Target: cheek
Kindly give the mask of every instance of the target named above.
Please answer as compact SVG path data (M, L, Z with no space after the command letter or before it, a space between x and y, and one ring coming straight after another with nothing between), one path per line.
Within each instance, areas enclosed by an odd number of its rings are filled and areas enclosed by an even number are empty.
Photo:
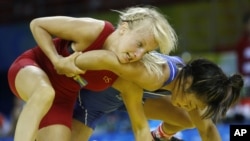
M129 52L127 51L131 50L131 48L133 48L131 41L132 40L128 40L127 38L124 38L123 40L119 42L118 47L121 53L122 52Z
M152 50L150 51L158 49L158 45L153 38L152 40L149 44L149 46L148 50Z
M184 106L188 104L187 100L183 97L181 96L177 96L177 97L171 100L173 105L177 107L186 107Z

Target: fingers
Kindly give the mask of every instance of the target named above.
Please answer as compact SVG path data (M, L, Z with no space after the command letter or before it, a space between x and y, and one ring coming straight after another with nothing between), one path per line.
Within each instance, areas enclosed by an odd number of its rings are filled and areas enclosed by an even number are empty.
M75 68L75 73L78 74L83 74L87 71L85 70L80 69L78 66L77 67L75 61L78 56L82 54L82 52L75 52L70 56L72 57Z
M70 57L73 62L74 60L74 63L76 59L80 54L81 56L82 52L75 52L69 56L67 57Z
M62 75L66 75L68 77L73 77L80 74L84 74L86 71L87 70L83 70L77 67L75 63L75 59L78 58L76 57L82 54L81 52L75 52L69 56L60 58L60 59L54 66L54 67L58 74Z
M63 69L61 70L56 70L57 72L57 74L62 75L64 75L68 77L73 77L77 75L76 73L75 75L75 72Z
M75 73L78 74L83 74L87 71L85 70L79 69L76 65Z
M64 74L68 77L75 77L77 75L73 74Z

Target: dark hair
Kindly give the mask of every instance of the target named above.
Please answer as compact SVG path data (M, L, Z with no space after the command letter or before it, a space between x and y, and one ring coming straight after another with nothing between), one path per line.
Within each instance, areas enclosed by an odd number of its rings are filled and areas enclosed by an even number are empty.
M193 80L190 90L196 94L196 97L208 105L202 117L205 118L213 118L215 122L216 121L220 118L225 116L226 113L230 107L238 101L240 96L240 92L243 86L243 79L241 75L237 74L231 75L233 76L228 77L219 66L212 62L206 59L195 59L197 60L190 61L182 70L181 74L184 79L189 76L192 76Z

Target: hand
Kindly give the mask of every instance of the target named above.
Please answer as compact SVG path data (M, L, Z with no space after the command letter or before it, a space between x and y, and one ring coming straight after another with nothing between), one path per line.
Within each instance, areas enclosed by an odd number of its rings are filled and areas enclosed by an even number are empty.
M73 77L79 74L83 74L87 71L79 69L75 64L75 61L76 57L80 55L82 53L80 52L76 52L70 55L71 56L64 57L60 56L57 61L58 62L54 62L54 67L58 74L63 74L67 76L68 77Z

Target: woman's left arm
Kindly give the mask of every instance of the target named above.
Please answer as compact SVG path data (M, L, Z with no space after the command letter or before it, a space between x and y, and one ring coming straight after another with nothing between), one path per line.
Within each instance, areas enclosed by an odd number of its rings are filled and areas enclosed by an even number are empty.
M195 125L198 130L200 135L202 139L202 141L221 141L221 138L218 130L216 126L212 120L210 119L202 119L201 116L201 112L197 110L193 110L189 112L189 116L190 114L191 119Z
M136 141L153 141L153 139L151 135L150 130L147 119L144 113L142 100L143 90L144 89L142 89L133 83L125 80L121 78L120 78L114 83L113 87L120 91L121 93L122 98L128 112L131 123L135 138Z
M155 73L154 72L152 73L148 71L143 63L139 61L125 64L120 63L116 56L112 51L104 50L93 50L95 51L90 51L82 53L82 54L75 58L75 62L76 66L83 70L109 70L115 73L122 78L133 82L140 86L140 87L150 91L153 91L160 88L163 84L165 79L165 72L164 74L163 72L164 76L160 77ZM158 68L161 69L161 67ZM164 70L159 70L162 71Z

